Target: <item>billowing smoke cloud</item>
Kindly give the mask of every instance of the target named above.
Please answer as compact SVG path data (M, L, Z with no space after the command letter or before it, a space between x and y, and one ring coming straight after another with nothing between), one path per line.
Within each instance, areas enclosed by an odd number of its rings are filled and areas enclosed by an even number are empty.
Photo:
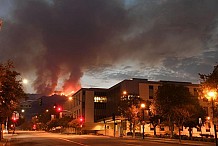
M96 66L105 63L115 63L124 59L132 59L151 64L159 64L168 57L189 57L201 54L207 47L209 41L214 35L217 24L218 6L218 0L149 0L145 1L117 0L54 0L40 1L36 0L20 1L16 1L10 0L13 6L4 23L4 30L1 31L0 40L0 54L1 60L12 59L23 72L34 70L37 76L34 85L37 92L47 94L51 93L57 86L60 77L67 76L63 86L64 90L77 90L80 86L80 79L83 75L84 71L94 65Z

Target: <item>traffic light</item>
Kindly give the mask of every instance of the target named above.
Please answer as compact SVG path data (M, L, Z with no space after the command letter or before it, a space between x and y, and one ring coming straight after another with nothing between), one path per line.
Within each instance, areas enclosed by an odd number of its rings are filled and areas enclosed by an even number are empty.
M79 122L83 122L84 120L82 116L79 120L81 121Z
M14 117L12 119L13 122L16 122L17 119Z
M34 124L32 128L34 130L36 130L36 124Z
M57 107L57 111L60 112L62 111L62 107L58 106L60 107Z
M39 98L39 105L42 106L42 98L43 97Z
M79 122L81 129L83 127L84 119L85 118L81 117L79 118Z

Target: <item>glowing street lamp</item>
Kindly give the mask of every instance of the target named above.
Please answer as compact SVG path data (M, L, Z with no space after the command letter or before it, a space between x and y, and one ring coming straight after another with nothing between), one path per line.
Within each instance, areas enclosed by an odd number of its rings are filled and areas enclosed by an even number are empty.
M144 123L145 125L144 116L145 105L146 106L143 102L141 105L143 116L143 124L142 122L143 126L143 140L144 138Z
M209 91L207 94L208 100L215 100L217 96L217 92L215 91Z
M215 137L216 146L218 146L217 139L216 122L215 124L214 120L215 122L215 118L213 117L215 117L214 112L214 100L216 100L217 96L217 92L213 90L209 91L208 91L206 95L207 99L211 101L212 103L212 111L213 115L212 115L214 127Z
M23 84L28 84L29 81L26 79L24 79L22 80Z
M141 108L145 109L143 108L145 108L145 104L143 102L141 105Z

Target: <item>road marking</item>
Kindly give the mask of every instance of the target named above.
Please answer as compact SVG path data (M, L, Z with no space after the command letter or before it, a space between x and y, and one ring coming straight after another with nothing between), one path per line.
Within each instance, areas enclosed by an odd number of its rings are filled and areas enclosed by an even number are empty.
M126 145L132 146L136 146L136 143L123 143ZM137 146L143 146L145 144L141 143L137 143Z
M124 143L127 145L130 145L135 146L135 144ZM139 146L139 145L138 144L138 146Z
M69 142L77 144L83 146L90 146L88 145L87 145L77 142L66 139L62 138L57 138L68 142Z

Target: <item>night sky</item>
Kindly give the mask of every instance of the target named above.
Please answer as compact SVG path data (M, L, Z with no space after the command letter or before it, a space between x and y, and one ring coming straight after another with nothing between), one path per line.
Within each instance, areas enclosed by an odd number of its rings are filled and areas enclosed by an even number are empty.
M13 61L17 69L22 75L22 77L29 79L29 84L24 85L25 91L30 92L49 94L56 90L77 90L81 87L99 87L108 88L125 79L138 78L144 78L157 81L162 80L187 81L195 83L199 83L199 78L198 73L209 73L213 71L213 66L217 64L218 60L218 0L0 0L0 17L3 21L3 25L0 33L0 62L4 62L9 59Z

